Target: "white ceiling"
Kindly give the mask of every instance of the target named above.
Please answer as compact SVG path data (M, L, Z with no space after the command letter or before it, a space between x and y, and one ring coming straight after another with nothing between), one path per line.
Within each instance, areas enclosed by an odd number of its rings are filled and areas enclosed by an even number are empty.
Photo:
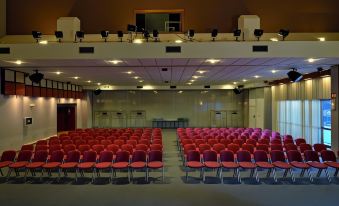
M339 58L322 58L310 64L305 58L234 58L220 59L220 63L212 64L206 61L206 59L196 59L183 58L179 59L120 59L122 62L117 65L101 60L23 60L23 64L17 65L12 62L4 61L0 61L0 66L30 73L35 69L38 69L45 74L45 78L62 81L70 81L75 84L82 85L94 85L99 82L103 84L130 86L141 85L187 85L194 75L201 76L192 85L216 85L229 84L235 82L243 84L242 79L249 80L245 83L252 83L275 80L276 79L285 78L287 70L292 67L296 67L300 73L308 73L316 71L320 66L327 70L331 65L339 64ZM203 74L198 74L199 69L207 72ZM55 74L56 71L62 71L60 75ZM78 80L73 79L74 76L80 76ZM168 68L168 71L161 71L162 68ZM133 74L127 74L126 71L133 71ZM273 74L271 70L279 70ZM261 78L254 78L255 74ZM87 84L88 79L93 82ZM137 80L132 77L141 77ZM139 80L145 81L139 84ZM169 84L163 83L169 80Z

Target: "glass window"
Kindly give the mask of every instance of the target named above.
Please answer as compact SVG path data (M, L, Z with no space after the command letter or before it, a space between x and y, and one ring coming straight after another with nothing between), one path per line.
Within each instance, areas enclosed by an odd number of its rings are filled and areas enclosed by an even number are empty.
M331 146L331 100L322 100L321 103L321 110L322 130L322 142L327 145L330 146Z

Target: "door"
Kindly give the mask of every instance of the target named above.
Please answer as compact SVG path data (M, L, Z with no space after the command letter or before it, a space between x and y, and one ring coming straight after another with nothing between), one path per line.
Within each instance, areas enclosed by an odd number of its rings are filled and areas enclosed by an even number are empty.
M214 110L210 111L210 123L211 127L216 127L218 128L227 127L227 112L225 111L217 111Z
M72 131L76 129L76 104L58 104L57 107L57 132L70 131Z

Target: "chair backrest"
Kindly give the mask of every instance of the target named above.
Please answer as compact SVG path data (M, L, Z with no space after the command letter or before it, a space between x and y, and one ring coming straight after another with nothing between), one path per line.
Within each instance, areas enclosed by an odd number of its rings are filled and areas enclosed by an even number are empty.
M91 149L90 145L85 144L83 145L79 145L78 149L82 155L83 155L85 151L89 151Z
M147 156L145 151L141 150L137 150L133 152L131 162L146 162L146 156Z
M150 140L146 139L140 139L138 143L140 144L144 144L148 146L150 145Z
M79 162L80 158L80 152L75 150L71 150L73 151L69 151L67 154L67 157L66 162Z
M242 150L244 150L249 151L252 155L254 151L254 145L248 144L246 143L242 145Z
M30 144L26 145L22 145L21 150L28 150L33 151L34 149L34 145L33 144Z
M314 144L313 147L315 151L319 153L323 151L323 150L327 150L326 145L324 144Z
M336 162L336 156L334 152L330 150L325 150L321 151L321 156L323 161Z
M18 155L17 161L19 162L22 161L30 161L33 153L31 150L21 150Z
M73 144L73 141L71 140L63 140L62 143L63 146Z
M303 162L303 160L300 152L296 150L291 150L287 152L288 161L291 162L295 161L296 162Z
M38 140L36 143L36 145L47 145L48 143L48 141L46 140Z
M39 151L42 150L47 151L49 147L47 146L49 145L40 144L42 145L36 145L35 147L35 151Z
M186 144L188 145L184 145L184 153L187 154L188 154L189 151L196 150L196 148L195 144Z
M49 153L52 154L54 150L55 151L58 150L62 150L62 149L61 145L57 144L53 145L50 145L49 148Z
M264 144L269 145L270 141L271 140L264 138L262 138L258 140L259 145L260 144Z
M284 139L283 141L284 145L293 144L294 144L294 143L293 139Z
M234 162L234 153L231 151L227 150L227 151L225 150L223 151L221 151L220 154L220 161L225 162Z
M207 150L210 150L211 148L212 147L208 144L201 144L200 143L199 148L200 153L202 153Z
M8 161L12 161L12 163L15 159L16 155L16 151L12 150L6 150L8 151L4 151L2 154L0 162L1 160L1 162Z
M131 140L127 140L126 143L127 144L129 144L133 146L133 148L137 145L137 141L135 140L129 139Z
M287 144L283 147L285 147L285 149L287 152L293 150L298 150L297 146L293 144Z
M94 145L95 145L99 144L99 140L93 139L92 140L88 140L87 144L88 144L92 147Z
M121 144L121 149L127 151L131 154L133 153L133 145L127 144L123 144L122 146Z
M93 145L92 148L97 154L100 154L101 151L104 151L105 147L104 145L98 144L97 145Z
M80 145L86 145L87 144L86 140L80 139L79 139L75 141L75 144L78 149Z
M152 150L154 151L150 151L148 155L148 161L151 162L158 161L162 162L162 152L158 150Z
M312 150L312 146L309 144L303 143L302 142L299 146L301 153L303 153L308 150Z
M218 143L218 140L216 139L210 139L209 138L208 143L212 148L213 146L213 145Z
M237 154L237 160L240 162L251 162L251 156L250 152L249 152L245 150L241 150L243 151L238 151Z
M279 150L274 150L270 152L270 155L272 162L276 162L280 161L282 162L286 162L286 160L284 152Z
M207 150L203 152L203 160L206 161L211 161L215 162L218 161L217 154L215 151L211 150Z
M150 146L150 150L152 151L159 150L157 151L162 151L162 145L160 144L151 144Z
M187 161L196 161L200 162L200 154L199 152L195 150L192 150L188 152L187 155Z
M308 150L304 151L305 162L306 160L307 162L310 161L316 162L320 162L319 156L317 152L312 150Z
M46 150L38 150L40 151L36 151L34 154L34 158L33 156L32 162L46 162L48 157L48 151Z
M115 162L129 162L129 155L130 155L128 151L119 151L116 153L116 157Z
M100 152L99 158L99 162L112 162L113 160L113 152L111 151L104 151Z
M295 142L297 146L301 146L299 145L303 143L306 144L306 140L302 138L297 138L299 139L295 139Z
M232 143L227 146L227 150L229 150L233 152L234 153L236 153L238 150L239 152L240 146L237 144Z
M269 146L265 144L259 144L256 146L256 150L261 150L266 152L267 154L269 151Z
M268 162L268 157L266 151L260 150L256 150L254 153L254 160L257 162Z
M50 157L49 162L57 162L61 163L63 161L64 157L64 152L61 150L56 150L52 152Z
M142 150L146 152L147 150L148 152L148 146L144 144L137 144L135 148L137 150Z
M225 150L225 145L220 143L215 144L213 146L213 150L217 152L218 153L219 153L224 150Z
M109 151L112 151L114 155L115 154L120 150L118 149L120 149L118 145L112 144L109 145L105 148Z
M280 144L271 144L270 149L271 147L271 151L277 150L278 151L283 151L283 146Z
M160 139L153 139L152 144L162 144L162 140Z
M91 151L85 151L83 157L83 162L96 162L96 158L97 154L95 151L89 150Z
M246 142L246 144L250 144L255 146L256 144L257 146L257 141L254 139L247 139Z
M275 139L272 139L270 143L273 144L281 144L282 143L280 139L279 139L273 138Z
M118 139L116 140L114 140L114 144L119 146L120 148L121 146L122 145L126 142L124 140Z
M76 150L76 145L72 144L67 145L63 146L63 149L66 154L68 154L69 151L73 151Z
M191 139L183 139L182 140L181 139L182 145L191 144L193 143L193 140Z
M60 141L55 139L51 139L53 140L49 140L49 145L60 145Z
M235 144L237 144L241 147L244 143L245 142L241 139L234 139L233 142Z

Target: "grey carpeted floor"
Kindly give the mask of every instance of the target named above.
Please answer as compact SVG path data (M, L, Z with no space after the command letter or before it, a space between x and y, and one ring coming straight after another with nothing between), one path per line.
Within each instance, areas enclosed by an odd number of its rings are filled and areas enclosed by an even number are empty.
M43 184L36 180L31 179L26 183L22 183L22 179L11 179L8 183L2 178L0 182L0 204L5 206L10 205L33 205L37 206L44 205L73 205L147 205L192 205L196 206L203 205L311 205L337 205L339 193L339 181L335 180L330 184L323 178L314 181L316 183L309 183L308 179L298 179L297 183L292 184L289 179L279 179L278 183L274 184L272 180L264 178L265 172L261 172L261 182L259 185L247 177L248 172L242 172L243 183L239 184L231 178L232 172L224 172L224 184L221 184L213 171L207 172L206 182L202 183L199 178L199 172L191 172L189 180L186 184L179 155L176 148L176 136L174 130L165 130L163 135L164 137L164 159L166 166L166 177L164 185L161 181L161 172L151 172L151 183L144 182L144 173L140 172L135 173L133 183L127 183L126 173L117 173L117 177L112 185L108 183L104 173L94 186L90 181L90 174L85 175L89 178L81 179L77 184L72 181L73 174L59 183L54 182L45 178Z

